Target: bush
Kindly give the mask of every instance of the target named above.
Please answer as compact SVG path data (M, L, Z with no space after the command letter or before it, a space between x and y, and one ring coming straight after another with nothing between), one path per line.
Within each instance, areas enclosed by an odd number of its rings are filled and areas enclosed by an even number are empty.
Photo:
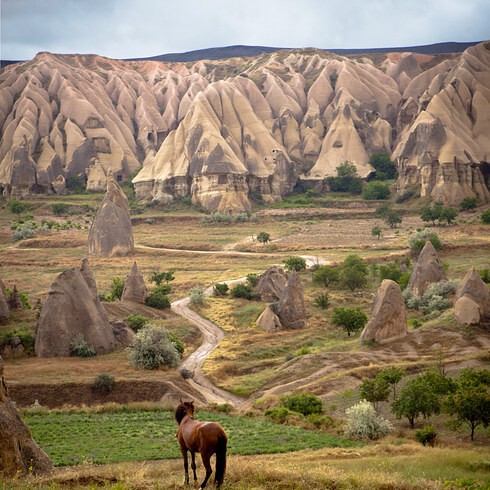
M401 215L398 211L391 209L384 215L383 219L387 225L391 228L396 228L397 225L402 223L402 217Z
M364 439L375 440L388 434L393 430L393 428L390 422L377 414L372 404L365 400L363 400L346 410L346 423L345 436L357 439Z
M213 294L216 296L225 296L227 293L229 289L229 288L228 284L224 283L217 283L219 284L215 284L213 288Z
M384 200L390 198L390 190L388 185L381 182L376 181L372 181L367 183L362 190L362 198L366 200Z
M152 290L145 300L145 304L148 306L159 309L163 309L170 308L171 304L169 299L167 295L170 288L166 285L157 286L153 291Z
M274 421L281 424L285 423L288 417L288 416L292 414L292 412L285 407L275 407L268 409L265 411L265 415L269 417Z
M365 286L367 282L368 271L366 265L358 255L350 255L343 261L340 277L341 283L352 291Z
M223 213L216 212L210 215L203 216L202 221L204 223L220 223L229 224L233 222L233 218L231 215Z
M29 205L21 201L14 199L12 199L8 201L7 205L10 211L11 212L15 214L20 214L28 210L29 209Z
M391 159L390 154L386 152L378 152L371 155L369 162L376 170L376 180L380 180L395 179L397 176L397 172L395 163Z
M480 217L481 221L485 224L490 224L490 209L488 209L482 212Z
M362 179L358 176L356 166L352 163L347 161L336 168L337 174L336 178L333 176L325 178L331 192L349 192L355 194L360 194L362 190Z
M302 257L296 256L292 256L287 259L283 261L286 270L290 272L293 271L299 272L302 270L306 269L306 261Z
M12 236L13 241L18 241L26 239L35 237L36 233L32 225L28 223L18 226Z
M469 211L474 209L477 207L478 199L477 197L467 197L461 201L459 205L460 210L463 211Z
M124 287L124 282L121 278L117 277L113 277L112 282L111 289L109 293L105 298L108 302L113 302L117 300L121 300L122 295Z
M193 372L186 368L183 368L179 370L179 371L181 375L184 379L192 379L194 376L194 372Z
M437 252L442 249L443 245L436 232L429 229L425 229L412 236L409 240L409 245L411 252L414 257L418 257L424 246L427 241L430 241L434 247Z
M148 318L142 315L129 315L125 320L127 324L132 330L136 332L138 331L149 323L149 322Z
M323 265L318 268L313 274L313 282L321 284L325 286L329 286L332 283L338 282L340 274L340 269L336 268L329 265Z
M340 327L344 329L350 337L351 332L356 332L364 328L364 327L367 322L367 316L358 308L354 309L350 308L334 308L332 320L335 325Z
M261 243L265 244L269 242L270 242L270 234L266 232L262 231L258 233L256 239Z
M52 211L55 216L59 216L66 215L68 210L68 205L63 203L55 203L51 205Z
M420 429L415 432L415 436L418 441L424 446L428 445L433 447L437 434L435 427L431 425L427 425Z
M395 199L395 201L397 204L402 203L410 199L416 195L415 191L411 190L407 190L402 193L397 195Z
M314 300L314 304L319 307L323 309L327 309L330 304L329 294L325 293L323 294L317 295Z
M132 348L130 348L129 356L132 363L135 367L154 370L166 365L173 367L177 366L180 356L175 346L171 341L165 328L150 324L143 328L135 335Z
M255 287L257 284L259 280L259 276L258 275L254 273L251 273L246 276L247 283L252 287Z
M105 373L100 373L94 380L91 386L92 390L99 394L106 394L110 393L113 389L115 380L114 381L114 377L109 374Z
M185 348L184 344L179 337L175 334L173 332L167 331L167 334L168 338L179 354L181 356L183 355Z
M490 281L490 269L486 268L481 270L480 271L479 273L482 280L484 282L489 285Z
M291 411L300 413L306 416L313 414L320 414L323 408L323 404L320 398L313 394L308 394L306 393L304 394L293 395L287 396L281 399L281 405Z
M158 286L161 286L164 281L167 284L175 279L174 275L175 271L174 269L170 269L169 271L165 271L161 272L155 270L149 275L148 280ZM170 287L167 293L167 295L170 291Z
M312 414L307 416L307 421L313 425L318 429L327 429L332 428L335 424L335 422L333 418L327 415Z
M81 175L68 175L66 178L66 186L67 190L74 194L80 194L85 192L86 188L86 182L85 178Z
M70 352L72 356L80 357L84 358L96 356L96 350L89 344L85 340L81 332L70 345Z
M231 295L235 298L242 298L246 299L251 300L255 297L254 293L250 285L241 283L242 284L238 284L231 289Z
M205 289L203 286L199 285L192 288L191 288L189 292L190 302L191 305L200 305L204 303L205 299Z

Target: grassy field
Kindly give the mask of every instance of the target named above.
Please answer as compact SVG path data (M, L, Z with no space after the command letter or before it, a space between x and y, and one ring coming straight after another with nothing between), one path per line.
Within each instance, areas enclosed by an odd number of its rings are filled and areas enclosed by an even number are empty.
M166 410L139 410L122 407L118 410L108 412L91 410L78 412L46 411L25 411L24 418L38 444L45 450L56 466L65 466L86 463L102 464L153 459L178 458L181 454L175 437L176 425L173 412ZM241 455L276 453L328 447L351 447L359 445L351 441L322 432L306 430L299 427L276 425L262 418L240 417L213 412L199 411L196 419L219 422L225 429L229 438L228 450L230 454Z

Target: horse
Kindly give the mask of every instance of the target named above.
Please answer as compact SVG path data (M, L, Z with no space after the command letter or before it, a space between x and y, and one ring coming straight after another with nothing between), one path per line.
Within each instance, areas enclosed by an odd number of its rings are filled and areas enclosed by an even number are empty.
M223 482L226 466L226 454L228 438L224 430L220 424L213 422L202 422L194 419L194 401L184 402L181 400L175 411L175 418L179 426L177 436L184 462L185 479L184 481L185 485L189 485L188 460L188 450L191 454L191 466L193 471L194 481L197 481L195 457L195 453L199 452L206 471L205 477L199 488L204 489L212 473L210 461L212 455L216 453L216 465L215 482L218 489Z

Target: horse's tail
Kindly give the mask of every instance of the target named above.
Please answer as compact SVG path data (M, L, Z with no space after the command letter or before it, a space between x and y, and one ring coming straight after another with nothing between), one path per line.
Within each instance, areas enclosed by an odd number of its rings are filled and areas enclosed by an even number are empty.
M226 466L227 437L224 433L219 436L217 445L216 450L216 467L215 478L217 486L219 486L223 483Z

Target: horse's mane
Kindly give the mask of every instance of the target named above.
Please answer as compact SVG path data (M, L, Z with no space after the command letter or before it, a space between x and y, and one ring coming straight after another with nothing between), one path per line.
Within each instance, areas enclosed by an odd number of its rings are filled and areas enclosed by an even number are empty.
M182 403L180 403L177 407L175 411L175 418L179 426L182 420L186 415L188 410L186 406Z

